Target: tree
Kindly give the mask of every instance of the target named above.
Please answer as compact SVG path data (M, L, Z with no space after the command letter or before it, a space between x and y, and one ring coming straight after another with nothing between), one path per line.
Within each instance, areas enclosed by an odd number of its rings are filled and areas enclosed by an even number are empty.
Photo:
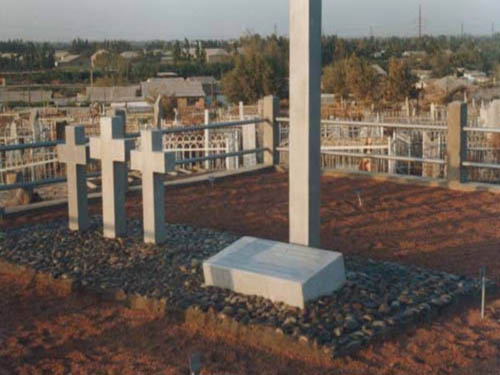
M234 57L235 61L235 68L224 76L222 80L222 88L225 95L229 101L234 103L239 101L243 101L249 103L254 103L260 98L266 95L275 95L284 98L287 94L288 62L288 45L285 39L273 36L263 39L258 35L249 35L242 38L241 42L245 50L244 54L238 54Z
M389 62L389 71L386 83L385 93L386 99L393 101L400 101L408 97L415 97L417 93L415 85L419 79L411 73L411 70L406 60L391 58Z
M179 64L178 63L182 58L182 50L180 42L177 40L174 45L173 50L173 60L175 65Z
M185 60L190 61L191 59L190 43L188 39L186 38L185 38L184 42L184 46L183 55L185 56L183 56Z
M436 78L440 78L449 75L453 73L453 67L451 63L450 55L440 52L433 56L432 57L430 62L432 69L432 75Z
M206 52L204 48L202 47L200 43L198 43L196 49L195 53L196 61L199 64L204 64L206 61Z
M347 98L349 94L349 88L347 83L346 74L346 67L345 60L341 60L337 62L326 67L323 72L322 83L324 93L334 93L339 95L344 98Z
M371 65L364 60L359 58L355 55L351 55L345 62L346 79L350 92L359 100L364 100L368 101L377 99L379 97L377 88L379 82L377 74Z
M161 107L161 112L163 115L162 119L167 120L173 120L175 117L175 110L177 107L177 99L175 94L170 95L161 95L160 105ZM155 105L157 99L160 94L158 90L152 90L151 94L146 98L146 102L152 105Z
M97 70L101 70L104 74L103 79L99 81L103 85L109 85L110 83L114 85L123 83L127 80L128 66L128 62L122 57L118 54L106 52L105 53L101 53L95 58L94 62L94 66ZM98 83L96 81L96 86Z

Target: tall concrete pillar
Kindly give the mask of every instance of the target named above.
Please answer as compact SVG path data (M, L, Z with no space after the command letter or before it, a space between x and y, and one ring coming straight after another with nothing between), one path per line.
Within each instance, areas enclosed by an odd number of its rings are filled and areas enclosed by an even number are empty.
M320 133L321 111L320 89L321 83L321 32L322 0L290 0L290 145L289 149L290 161L289 213L290 221L290 242L297 244L314 247L320 247Z
M467 124L467 104L460 102L453 102L448 106L447 115L448 141L447 139L447 178L449 182L463 183L467 181L467 176L465 168L462 166L462 162L466 160L467 154L467 134L463 129Z
M263 146L266 150L263 156L263 163L269 165L275 165L279 164L279 152L277 151L279 139L279 128L276 119L279 113L279 97L268 96L259 101L259 106L262 111L262 117L267 121L260 123L261 134L263 135Z

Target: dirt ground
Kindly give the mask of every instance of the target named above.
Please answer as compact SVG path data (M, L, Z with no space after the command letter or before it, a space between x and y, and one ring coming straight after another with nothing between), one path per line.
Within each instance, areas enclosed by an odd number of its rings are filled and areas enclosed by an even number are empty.
M34 287L30 280L0 274L0 374L188 374L188 354L194 352L202 352L204 367L202 374L344 374L348 375L383 374L421 374L500 375L500 299L489 301L486 321L480 321L478 309L468 307L441 317L433 323L403 334L392 340L367 348L353 356L335 360L330 365L306 363L292 357L274 355L244 346L234 340L199 335L178 319L161 319L83 296L60 297L55 291ZM490 193L466 193L358 179L324 177L322 183L322 242L324 248L341 250L345 253L388 259L477 277L480 265L488 265L488 274L500 281L500 262L499 251L500 227L496 221L500 213L500 198ZM288 240L288 190L287 175L279 173L265 173L252 176L216 181L213 187L208 184L179 188L169 188L166 192L167 221L280 240ZM65 208L4 221L3 228L66 216ZM130 216L142 215L140 196L134 196L126 202ZM91 210L98 214L100 206L95 204ZM356 190L360 192L362 208L359 204Z
M322 177L322 247L326 249L339 250L346 254L352 254L416 265L474 277L478 277L480 267L485 265L490 278L500 283L500 226L497 221L500 217L500 195L484 192L465 193L446 189L374 181L367 178L344 178ZM239 177L216 181L212 187L209 183L185 187L167 188L165 196L167 222L179 223L271 239L287 241L288 237L288 179L285 173L269 172L251 176ZM66 209L62 208L5 221L0 227L17 226L66 216ZM142 217L141 195L128 198L127 207L130 216ZM92 212L100 213L100 205L93 205ZM360 193L362 206L355 191Z
M274 355L241 345L236 341L207 336L201 336L180 321L172 318L159 320L145 313L131 310L83 296L59 296L57 291L33 285L27 278L0 275L0 375L21 374L124 374L188 374L188 355L194 352L202 353L203 374L253 374L257 375L276 374L334 374L357 375L422 374L497 375L500 370L500 299L489 305L486 320L480 322L478 310L474 309L457 314L442 317L431 325L403 334L394 340L365 349L354 356L336 360L327 365L302 362L292 357Z

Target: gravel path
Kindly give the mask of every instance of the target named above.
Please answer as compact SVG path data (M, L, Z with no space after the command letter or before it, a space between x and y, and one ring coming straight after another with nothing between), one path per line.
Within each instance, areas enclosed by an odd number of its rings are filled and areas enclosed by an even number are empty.
M313 342L332 354L350 352L405 326L431 319L444 307L453 304L461 297L477 292L477 282L463 277L385 262L349 257L345 258L348 275L348 281L344 288L332 295L309 303L303 311L256 297L239 295L229 291L203 287L201 262L240 238L233 234L181 225L167 225L168 239L163 246L143 245L142 240L142 226L139 220L129 221L129 235L126 239L110 240L102 238L101 218L93 217L91 230L84 233L67 231L65 221L59 221L0 232L0 258L21 265L26 265L59 278L69 277L84 285L110 290L122 290L128 294L133 293L166 299L167 306L179 308L195 307L204 311L211 309L231 317L243 324L260 324L275 327L277 334L290 335L301 341Z

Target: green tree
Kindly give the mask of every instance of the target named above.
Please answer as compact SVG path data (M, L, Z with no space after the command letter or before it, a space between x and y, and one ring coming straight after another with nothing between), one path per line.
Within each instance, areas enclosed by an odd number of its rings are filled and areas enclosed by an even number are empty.
M190 43L188 39L186 38L185 37L184 44L183 53L183 57L185 60L190 61L191 59L190 47Z
M196 62L199 64L204 64L206 61L206 52L205 50L200 43L198 43L196 49L195 56L196 54Z
M408 97L415 97L417 93L415 85L418 80L418 78L411 73L411 69L406 60L391 58L389 62L389 69L387 81L386 80L385 95L386 99L393 101L400 101Z
M244 47L245 53L235 55L235 68L224 76L222 80L222 88L225 95L231 103L242 101L249 103L254 103L260 98L266 95L273 95L284 97L287 95L288 61L288 45L285 39L279 38L275 35L264 39L257 35L251 35L243 37L241 42Z
M110 83L114 85L119 84L124 84L127 80L127 76L129 68L128 62L117 53L112 53L106 52L98 55L94 61L94 68L101 71L103 74L101 81L102 85L109 85Z
M432 75L436 78L440 78L452 74L454 69L451 63L451 59L449 55L445 53L441 52L431 57L430 63L432 68Z
M345 62L346 79L349 90L358 100L372 101L379 98L378 89L379 79L373 67L366 61L357 57L356 55L351 55Z
M323 91L326 93L332 93L337 94L344 98L347 98L349 94L349 88L347 82L346 71L346 67L345 60L340 60L335 63L328 66L324 68L323 73L322 81Z
M180 42L177 40L174 45L173 50L173 60L175 65L176 65L181 61L182 57L182 50Z

